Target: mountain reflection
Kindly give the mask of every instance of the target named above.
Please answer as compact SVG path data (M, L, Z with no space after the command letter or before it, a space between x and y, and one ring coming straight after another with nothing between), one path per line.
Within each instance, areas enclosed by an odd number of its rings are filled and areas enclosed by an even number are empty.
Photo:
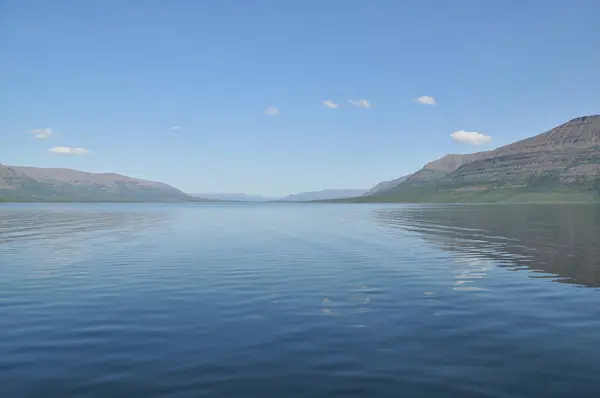
M427 241L434 243L442 249L456 253L458 261L465 263L467 268L476 268L483 263L482 271L494 266L513 267L523 266L531 270L558 275L556 281L583 285L591 287L600 287L600 206L594 205L447 205L377 209L374 213L375 220L381 225L419 234Z

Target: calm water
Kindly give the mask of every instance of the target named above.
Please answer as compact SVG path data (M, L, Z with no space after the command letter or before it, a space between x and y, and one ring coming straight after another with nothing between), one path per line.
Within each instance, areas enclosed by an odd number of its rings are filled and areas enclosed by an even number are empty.
M265 204L153 205L5 205L0 205L0 397L417 397L597 397L600 390L600 206L429 206Z

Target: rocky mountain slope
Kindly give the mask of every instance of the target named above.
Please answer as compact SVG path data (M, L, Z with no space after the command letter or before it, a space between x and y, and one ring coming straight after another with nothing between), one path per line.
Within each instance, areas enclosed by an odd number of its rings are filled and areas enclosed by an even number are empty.
M5 201L60 201L64 200L69 201L185 201L191 199L188 195L169 185L158 182L143 180L112 173L91 173L67 169L53 169L0 165L0 200Z
M478 152L480 153L462 155L458 154L450 154L431 162L427 163L423 168L416 172L393 180L381 182L362 195L364 196L370 196L383 193L392 190L401 184L410 185L428 183L438 180L450 172L455 170L464 164L484 157L490 152Z
M483 183L487 184L518 185L538 185L542 183L565 186L588 185L600 177L600 115L577 118L572 120L540 135L499 148L480 159L464 165L451 174L444 177L446 181L472 184Z
M449 154L437 160L428 163L423 168L411 175L407 176L403 182L407 185L412 184L430 183L439 179L451 172L456 170L463 165L476 160L482 159L489 155L490 152L477 152L479 153L461 155L457 154Z
M363 194L363 196L367 196L376 194L390 189L398 185L406 180L410 175L406 175L393 180L383 181L379 183L369 190Z
M600 200L600 115L576 118L546 132L530 138L489 151L466 155L450 155L430 163L398 185L370 196L363 200L422 202L444 202L477 201L490 202L518 200L544 200L553 198L557 200Z

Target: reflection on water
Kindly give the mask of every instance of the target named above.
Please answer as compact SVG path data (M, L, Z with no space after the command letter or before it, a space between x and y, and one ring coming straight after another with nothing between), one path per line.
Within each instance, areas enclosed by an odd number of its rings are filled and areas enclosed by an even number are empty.
M598 210L524 207L269 204L119 205L57 205L0 205L0 396L80 398L131 397L159 398L234 397L571 397L595 397L600 387L600 332L598 291L530 277L531 273L507 270L535 269L594 287L597 261Z
M457 289L478 289L473 282L478 278L484 278L487 272L497 266L516 269L520 266L530 270L553 275L532 275L536 277L552 278L556 281L595 287L600 287L600 206L594 205L451 205L396 208L382 208L374 211L374 218L382 225L418 234L425 240L446 251L455 253Z

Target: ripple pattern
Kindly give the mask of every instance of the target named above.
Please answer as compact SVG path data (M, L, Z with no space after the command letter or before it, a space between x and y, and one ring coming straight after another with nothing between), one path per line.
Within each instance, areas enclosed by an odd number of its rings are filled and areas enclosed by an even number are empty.
M412 396L469 397L544 397L595 396L600 386L600 333L599 279L600 263L599 233L600 209L514 207L270 204L213 204L167 205L66 204L62 205L0 205L0 389L6 397L385 397Z

